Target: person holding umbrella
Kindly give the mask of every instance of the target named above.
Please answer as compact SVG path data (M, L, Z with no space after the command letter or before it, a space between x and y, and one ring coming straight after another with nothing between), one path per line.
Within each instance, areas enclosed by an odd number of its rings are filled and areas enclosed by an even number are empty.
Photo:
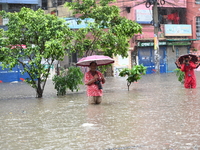
M91 62L89 67L90 69L85 75L85 85L87 85L87 89L88 101L89 104L100 104L102 101L103 90L102 89L102 84L106 83L105 82L105 79L103 75L100 71L97 71L97 64L94 60L93 62Z
M85 67L89 67L89 71L85 73L85 85L87 85L87 89L88 103L91 104L100 104L102 101L103 90L102 89L102 84L106 83L105 82L105 79L103 75L100 71L97 71L97 66L107 65L110 64L114 63L114 60L108 56L100 55L91 55L93 56L88 56L83 58L78 61L76 65L79 66Z
M192 57L189 55L186 55L179 57L178 61L176 63L177 67L181 69L181 72L182 70L185 74L184 85L185 88L196 88L196 77L194 72L194 68L195 70L199 65L200 64L196 64L192 61ZM181 64L180 62L181 60Z

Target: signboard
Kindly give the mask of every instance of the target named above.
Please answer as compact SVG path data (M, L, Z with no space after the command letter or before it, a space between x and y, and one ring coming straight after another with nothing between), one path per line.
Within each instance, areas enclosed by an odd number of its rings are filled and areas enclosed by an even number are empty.
M188 25L184 24L186 25L180 24L165 24L164 27L165 36L192 36L192 32L191 25Z
M137 23L146 24L150 24L150 23L152 20L152 10L143 10L137 9L136 12L136 21Z
M138 42L137 46L141 47L154 46L154 42ZM159 45L166 45L166 42L165 41L161 41L160 40Z

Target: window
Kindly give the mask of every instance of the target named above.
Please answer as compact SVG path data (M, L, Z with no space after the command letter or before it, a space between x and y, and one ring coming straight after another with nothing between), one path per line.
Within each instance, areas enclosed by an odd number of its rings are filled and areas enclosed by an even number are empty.
M11 12L19 12L20 11L22 7L31 8L31 4L8 4L8 11Z
M197 4L200 4L200 0L195 0L196 5Z
M200 17L196 17L196 39L200 39Z
M57 0L58 4L58 5L62 5L66 2L72 2L72 0Z
M159 20L161 24L187 24L186 21L186 17L182 17L180 16L185 16L186 12L186 9L184 8L168 8L158 7Z
M62 5L66 2L72 2L72 0L51 0L52 4L52 7L56 7L57 6Z
M48 9L47 4L47 0L42 0L42 8L43 10L47 10Z

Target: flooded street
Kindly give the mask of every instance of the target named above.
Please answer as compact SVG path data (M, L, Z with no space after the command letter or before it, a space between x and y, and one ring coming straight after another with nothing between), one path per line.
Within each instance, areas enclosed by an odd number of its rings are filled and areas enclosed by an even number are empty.
M65 96L57 96L51 81L48 81L42 99L35 99L35 90L23 83L0 83L0 149L3 150L119 150L123 149L152 150L200 150L200 72L196 72L197 80L197 89L186 89L178 81L174 73L155 75L144 75L138 83L132 83L128 92L126 82L126 78L116 77L108 77L104 89L104 95L102 104L98 105L88 105L85 86L81 86L81 91L72 93L70 92Z

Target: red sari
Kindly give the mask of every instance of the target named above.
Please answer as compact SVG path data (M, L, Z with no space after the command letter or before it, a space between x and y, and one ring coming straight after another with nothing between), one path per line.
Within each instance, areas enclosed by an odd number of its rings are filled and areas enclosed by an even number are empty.
M186 64L182 64L181 67L181 71L185 72L185 76L184 87L187 88L196 88L196 77L194 71L194 69L197 67L191 60L188 65Z

